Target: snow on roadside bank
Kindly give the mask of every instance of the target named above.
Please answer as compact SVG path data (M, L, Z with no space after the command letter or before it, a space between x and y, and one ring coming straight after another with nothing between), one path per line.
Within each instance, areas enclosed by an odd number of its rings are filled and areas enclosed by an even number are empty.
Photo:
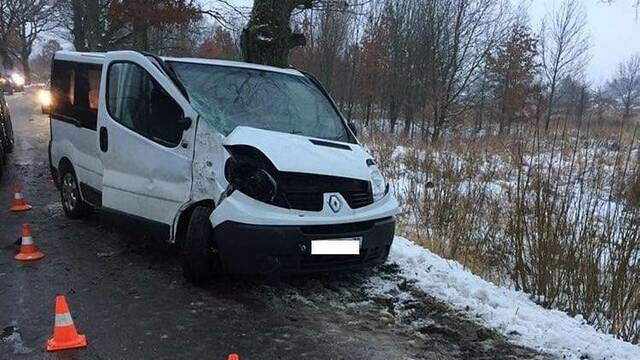
M467 271L457 262L443 259L425 249L402 237L396 237L388 261L398 263L402 276L416 282L415 286L438 299L472 316L479 318L481 323L511 339L518 344L567 359L614 360L640 360L640 347L620 340L596 330L579 317L573 318L561 311L545 309L531 301L527 294L495 285Z

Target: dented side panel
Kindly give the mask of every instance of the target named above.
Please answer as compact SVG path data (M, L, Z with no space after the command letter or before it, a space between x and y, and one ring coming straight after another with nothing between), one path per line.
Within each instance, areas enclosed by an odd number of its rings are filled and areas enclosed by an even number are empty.
M191 198L193 203L203 200L214 200L217 204L218 200L228 184L224 175L224 168L225 162L228 157L222 145L224 137L214 129L205 121L199 121L195 141L195 152L193 162L193 182Z

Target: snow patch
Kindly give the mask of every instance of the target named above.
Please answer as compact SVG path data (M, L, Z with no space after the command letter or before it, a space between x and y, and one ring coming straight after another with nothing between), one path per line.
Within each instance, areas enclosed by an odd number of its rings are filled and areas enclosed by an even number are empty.
M581 316L571 317L562 311L545 309L532 301L528 294L492 284L464 269L462 265L455 261L443 259L405 238L396 237L390 252L389 260L399 265L401 275L410 280L415 281L415 286L438 299L451 305L456 309L476 317L484 325L504 335L517 344L567 359L618 360L640 360L640 347L620 340L611 335L599 332L583 320ZM379 288L378 292L383 293L389 288ZM377 286L384 287L383 282L378 282Z
M24 344L21 334L17 325L17 321L13 320L11 326L4 328L0 334L0 341L5 343L9 343L12 345L14 354L25 354L32 353L33 349L26 347Z

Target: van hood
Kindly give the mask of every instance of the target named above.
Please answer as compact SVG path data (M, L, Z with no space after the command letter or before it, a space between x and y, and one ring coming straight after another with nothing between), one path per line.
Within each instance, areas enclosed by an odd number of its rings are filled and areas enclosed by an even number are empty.
M334 176L364 180L370 180L370 171L366 160L372 157L358 144L338 142L292 134L266 130L242 126L238 126L223 141L224 146L243 145L255 147L267 157L279 171L305 173Z

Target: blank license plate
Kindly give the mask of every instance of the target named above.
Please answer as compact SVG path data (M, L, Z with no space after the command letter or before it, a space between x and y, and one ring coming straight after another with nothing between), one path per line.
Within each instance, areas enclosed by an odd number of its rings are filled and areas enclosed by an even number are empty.
M347 238L343 239L311 240L311 255L359 255L362 238Z

